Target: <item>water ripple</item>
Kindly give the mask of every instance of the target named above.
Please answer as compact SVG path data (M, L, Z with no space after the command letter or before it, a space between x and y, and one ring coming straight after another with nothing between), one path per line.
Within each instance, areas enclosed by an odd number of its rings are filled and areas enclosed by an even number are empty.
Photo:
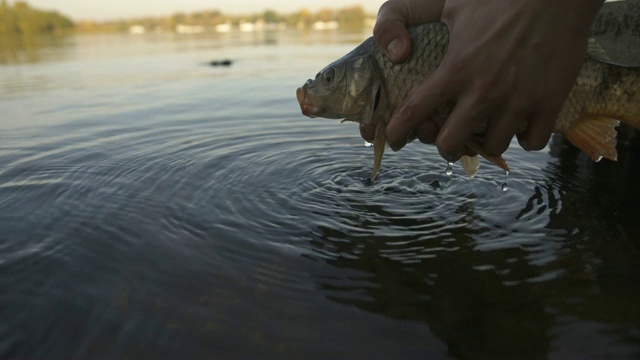
M320 236L329 240L380 238L390 247L384 256L404 262L417 261L461 246L457 240L462 232L472 238L478 250L514 247L535 243L527 230L526 239L518 240L518 227L546 227L549 212L555 212L561 203L553 187L537 187L536 195L529 198L526 192L531 183L523 177L510 179L510 191L504 193L499 190L500 173L485 163L480 176L469 180L458 168L453 176L444 175L444 162L427 160L439 158L434 148L412 145L400 153L388 153L384 160L382 172L376 181L369 180L372 164L372 149L364 147L352 128L328 121L300 122L297 116L277 121L267 116L256 122L237 115L227 114L218 118L197 118L161 121L155 127L133 126L112 128L98 122L76 134L53 130L49 140L25 147L20 143L7 149L16 151L0 172L0 204L6 209L25 209L23 202L38 201L50 222L72 215L76 220L109 218L109 224L119 217L130 217L130 221L162 227L170 237L206 238L212 226L228 230L240 227L250 229L246 240L272 246L291 246L300 253L309 253L308 237ZM525 203L524 209L505 207L505 203L515 205ZM124 235L131 229L123 229L122 237L135 241L135 237ZM203 225L207 216L214 224Z

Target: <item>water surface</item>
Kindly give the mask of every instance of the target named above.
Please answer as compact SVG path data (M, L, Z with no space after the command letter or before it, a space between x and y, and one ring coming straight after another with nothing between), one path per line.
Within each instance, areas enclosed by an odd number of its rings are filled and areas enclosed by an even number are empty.
M379 178L371 183L372 149L364 147L356 126L301 116L294 90L328 63L347 52L366 36L370 29L357 34L280 32L186 36L167 34L77 36L38 40L37 45L3 49L0 87L0 358L261 358L476 359L480 358L563 359L627 359L640 357L640 272L639 147L632 142L620 146L620 161L594 163L557 136L543 152L525 153L515 144L504 154L511 166L508 192L501 191L504 174L484 161L477 177L469 180L457 165L452 176L444 175L446 164L432 147L415 143L385 157ZM233 59L231 67L207 67L208 60Z

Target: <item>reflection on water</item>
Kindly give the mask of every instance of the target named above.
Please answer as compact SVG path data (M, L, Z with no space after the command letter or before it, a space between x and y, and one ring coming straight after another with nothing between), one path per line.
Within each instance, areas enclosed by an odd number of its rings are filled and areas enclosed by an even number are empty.
M545 358L551 355L592 356L596 358L625 358L628 350L637 355L640 338L637 295L639 270L638 251L637 199L640 194L633 185L638 167L637 149L627 149L619 164L609 163L601 167L559 140L551 150L560 157L543 171L548 176L528 185L531 195L527 201L518 193L513 199L521 198L513 207L505 206L506 198L494 205L510 208L500 216L495 216L498 210L477 194L445 200L447 204L425 205L421 219L409 219L373 206L366 209L366 214L379 214L381 218L392 219L383 230L389 234L377 234L364 224L339 231L330 227L319 227L318 239L312 242L319 257L333 266L357 271L350 277L320 276L318 282L332 300L395 318L426 321L437 336L447 343L449 354L462 358L534 358ZM636 346L630 346L619 337L629 337ZM589 337L589 344L585 344L583 335ZM514 191L523 191L519 183Z
M0 35L0 65L6 64L29 63L35 63L43 61L55 60L58 56L65 56L65 52L61 51L49 52L45 50L48 48L54 48L59 49L68 45L70 37L56 36L27 36L18 36Z
M354 271L351 276L318 276L317 282L332 300L393 318L425 321L433 332L447 344L449 354L461 358L530 358L564 357L624 358L637 353L640 339L638 310L639 244L637 200L640 194L634 186L638 165L637 149L628 149L619 164L609 163L600 167L560 140L551 150L560 157L543 171L549 178L541 178L528 186L531 195L528 200L516 194L517 205L510 207L499 201L494 205L510 208L500 216L495 216L496 209L476 194L444 200L448 204L426 205L420 217L413 219L384 211L383 207L369 206L365 212L390 220L382 231L373 231L364 223L339 230L334 227L319 226L318 238L312 241L315 254L309 257L322 259L333 266ZM513 191L523 191L519 183Z
M620 161L594 163L558 137L545 152L526 153L513 146L505 155L511 166L508 192L500 189L505 174L483 161L477 178L468 179L457 164L449 177L435 148L414 144L385 158L379 178L371 183L372 149L363 146L356 127L301 116L293 90L323 66L350 50L365 34L284 32L183 36L169 34L72 36L41 46L38 64L15 60L0 66L0 297L0 358L143 357L298 358L439 359L637 358L640 354L640 239L637 179L640 159L633 140L620 148ZM231 67L209 67L208 60L233 58Z

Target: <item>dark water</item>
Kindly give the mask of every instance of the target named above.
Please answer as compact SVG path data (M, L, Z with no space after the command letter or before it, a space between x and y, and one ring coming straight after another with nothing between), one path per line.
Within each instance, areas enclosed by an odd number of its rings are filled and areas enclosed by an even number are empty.
M38 45L5 51L0 72L0 358L106 358L479 359L628 359L640 357L640 149L632 143L620 148L620 162L594 163L558 138L543 152L526 153L514 145L505 155L512 168L506 193L501 190L504 174L483 161L479 176L469 180L457 166L452 177L444 175L445 165L433 147L415 144L386 157L378 180L369 182L373 150L364 146L355 126L301 116L294 95L295 88L326 64L352 48L365 34L279 32L275 33L186 36L152 34L143 36L107 35L38 40ZM207 67L206 61L228 58L235 60L231 67Z

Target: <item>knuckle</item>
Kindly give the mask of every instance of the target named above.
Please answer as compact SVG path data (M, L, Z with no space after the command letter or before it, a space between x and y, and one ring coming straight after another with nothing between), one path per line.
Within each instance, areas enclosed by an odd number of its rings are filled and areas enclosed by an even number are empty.
M404 2L400 0L388 0L381 5L378 12L376 21L373 30L373 35L376 40L385 39L391 40L396 32L397 27L405 27L402 23L406 16L406 11Z
M379 42L386 37L388 37L387 34L389 33L388 28L389 27L388 22L380 21L382 20L378 19L375 24L372 32L375 39Z
M410 11L408 4L406 0L388 0L384 2L379 8L377 16L378 20L388 18L404 19L408 18Z
M497 78L492 77L487 78L483 78L476 81L474 85L474 105L479 106L483 106L488 105L494 103L499 99L500 95L499 83Z
M396 111L394 115L397 119L403 119L403 121L411 117L418 112L418 103L414 99L414 97L411 97L404 102Z

